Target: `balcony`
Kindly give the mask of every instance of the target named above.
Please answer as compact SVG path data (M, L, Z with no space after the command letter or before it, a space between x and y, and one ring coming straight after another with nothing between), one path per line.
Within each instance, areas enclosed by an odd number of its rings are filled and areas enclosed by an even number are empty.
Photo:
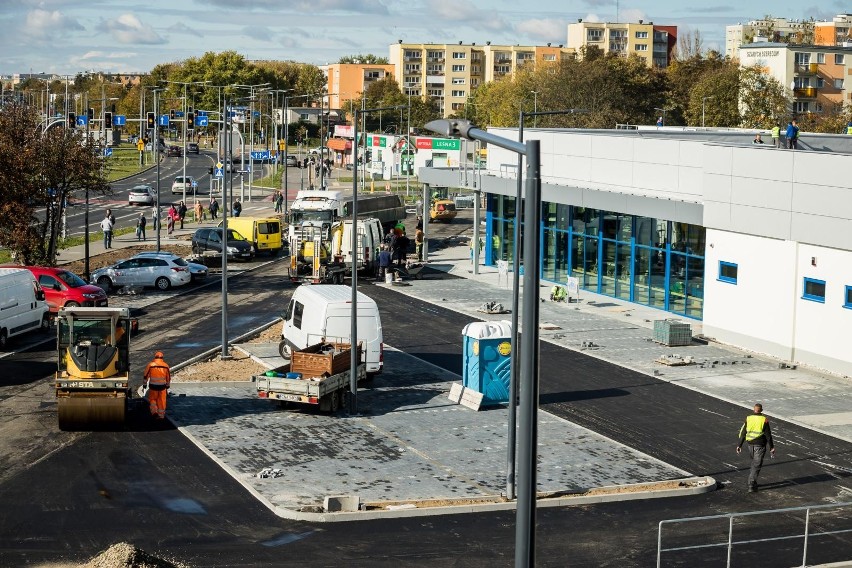
M816 87L803 87L799 88L794 88L794 98L815 98L818 91Z
M404 57L405 62L406 61L421 61L423 56L419 55L408 55Z
M427 57L427 62L434 63L444 63L446 59L442 56L440 57Z
M795 64L795 72L799 74L805 74L812 75L817 74L818 70L818 63L808 63L806 64Z

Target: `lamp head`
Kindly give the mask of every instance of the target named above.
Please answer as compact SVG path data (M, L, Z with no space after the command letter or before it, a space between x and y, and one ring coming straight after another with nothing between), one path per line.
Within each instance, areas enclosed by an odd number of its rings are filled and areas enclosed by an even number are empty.
M461 119L440 119L428 122L423 126L427 129L440 135L451 138L463 138L470 139L469 132L473 125L469 120Z

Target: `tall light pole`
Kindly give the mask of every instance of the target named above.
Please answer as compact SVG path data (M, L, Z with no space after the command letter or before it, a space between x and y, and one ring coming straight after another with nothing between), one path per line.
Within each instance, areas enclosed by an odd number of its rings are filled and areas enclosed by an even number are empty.
M524 214L524 224L532 234L524 243L524 258L533 264L526 267L524 276L523 329L520 372L523 382L520 386L519 464L516 522L515 567L535 567L535 513L536 509L537 415L538 410L540 350L539 345L539 276L538 261L542 245L538 236L541 212L540 141L532 140L522 143L492 134L475 127L467 120L444 119L426 123L425 128L446 137L462 137L471 140L479 140L514 152L525 157L527 164L527 173ZM516 203L516 210L520 207L520 203Z
M325 190L325 178L324 174L325 170L325 147L326 149L323 133L323 116L325 112L325 103L326 97L337 96L339 93L322 93L321 91L320 96L321 110L319 118L320 122L319 126L320 144L320 188ZM329 110L329 116L330 114L330 108ZM328 127L326 131L327 134Z
M289 99L307 98L313 95L307 94L301 94L299 95L295 95L285 96L284 101L285 105L284 112L285 123L284 130L285 165L284 176L284 209L285 215L288 210L288 163L289 119Z
M153 89L154 95L154 129L152 139L152 148L156 165L156 199L155 203L156 211L156 252L161 251L161 226L162 220L160 202L160 171L159 140L159 94L163 89ZM141 124L140 126L140 137L141 135Z
M534 128L538 127L537 126L537 118L538 114L537 109L537 98L538 92L536 91L531 91L532 94L534 94L534 110L533 114L534 120ZM522 115L523 117L523 113L521 113Z
M185 205L186 199L186 167L187 159L186 153L188 125L187 106L188 101L187 96L187 89L189 85L205 85L211 82L208 80L202 81L184 82L165 80L161 83L183 85L184 90L183 99L184 127L183 136L183 161L182 166L183 192L182 199Z
M708 96L702 97L702 128L706 127L705 126L705 104L706 100L710 99L715 98L715 95L710 95L712 96Z

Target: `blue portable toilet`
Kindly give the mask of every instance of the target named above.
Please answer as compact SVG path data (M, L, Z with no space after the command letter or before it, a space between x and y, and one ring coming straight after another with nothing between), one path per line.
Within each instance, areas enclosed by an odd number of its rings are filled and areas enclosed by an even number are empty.
M468 324L463 330L463 386L483 394L482 406L509 402L511 351L511 321L494 321L492 322L476 322Z

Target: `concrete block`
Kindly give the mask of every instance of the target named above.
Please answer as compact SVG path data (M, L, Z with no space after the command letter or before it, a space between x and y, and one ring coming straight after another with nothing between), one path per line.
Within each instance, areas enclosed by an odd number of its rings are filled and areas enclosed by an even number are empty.
M326 512L356 512L360 510L360 496L342 495L344 496L326 496L324 500L324 508Z

